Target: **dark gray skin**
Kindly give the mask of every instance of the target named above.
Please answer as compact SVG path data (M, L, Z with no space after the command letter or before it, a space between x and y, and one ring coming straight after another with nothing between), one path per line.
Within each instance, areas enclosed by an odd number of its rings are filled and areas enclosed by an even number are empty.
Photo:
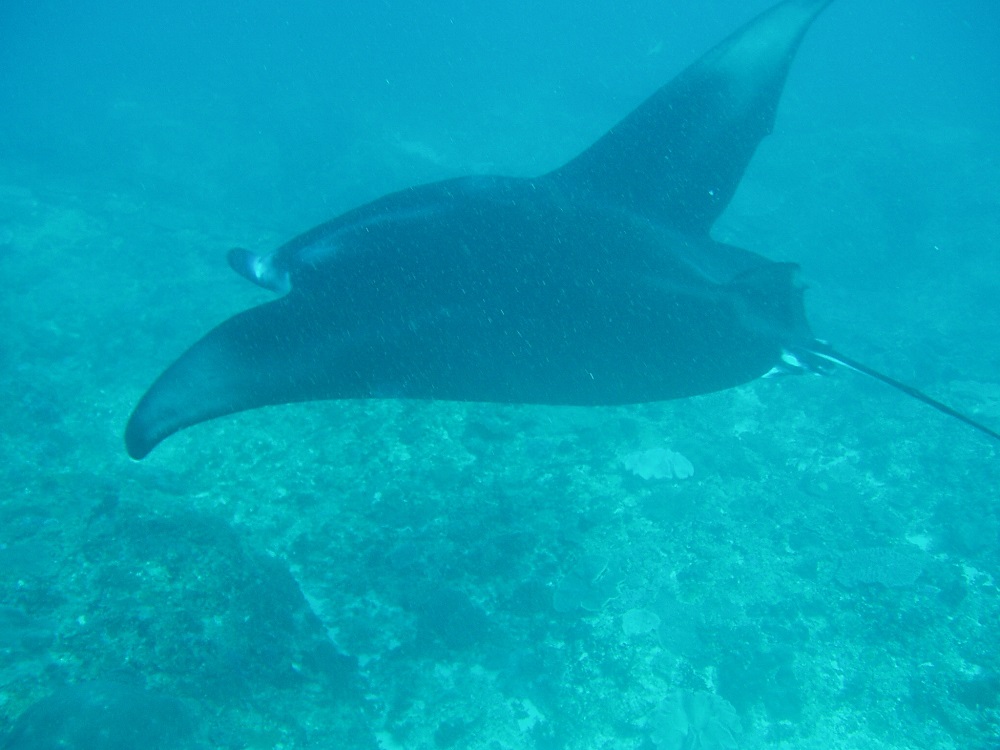
M830 350L810 334L792 264L774 263L754 253L712 241L708 231L730 200L759 142L770 130L788 68L805 31L830 0L787 0L754 19L667 84L583 153L559 169L539 178L469 177L403 190L359 207L296 238L267 256L232 250L229 262L239 273L285 296L230 318L197 342L165 371L138 403L125 431L128 454L139 460L173 432L212 418L267 405L323 399L388 397L517 403L604 405L675 399L729 388L755 379L782 365L783 354L794 353L799 363L837 362L877 377L992 435L997 435L939 403Z
M463 179L409 190L375 202L385 211L402 215L401 205L434 206L430 214L384 221L372 227L327 225L298 250L307 254L320 244L333 249L315 268L297 261L288 266L292 291L276 301L241 313L215 329L168 369L139 405L126 434L131 455L140 457L160 438L186 424L260 405L295 401L379 396L552 404L610 404L677 398L729 387L759 377L778 361L784 340L790 337L784 308L771 315L753 296L770 304L781 294L785 305L801 314L801 295L790 282L791 269L733 249L733 260L748 268L746 280L715 282L686 258L716 247L706 239L702 245L625 212L568 200L550 185L535 187L530 181ZM510 237L532 238L515 245Z

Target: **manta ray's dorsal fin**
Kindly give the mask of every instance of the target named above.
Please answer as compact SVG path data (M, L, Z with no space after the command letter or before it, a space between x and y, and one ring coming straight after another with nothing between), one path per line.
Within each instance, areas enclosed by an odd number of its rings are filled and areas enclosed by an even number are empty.
M684 231L706 233L731 199L758 144L772 129L776 108L793 57L809 25L832 0L788 0L753 19L665 85L580 155L546 177L575 193L586 192Z

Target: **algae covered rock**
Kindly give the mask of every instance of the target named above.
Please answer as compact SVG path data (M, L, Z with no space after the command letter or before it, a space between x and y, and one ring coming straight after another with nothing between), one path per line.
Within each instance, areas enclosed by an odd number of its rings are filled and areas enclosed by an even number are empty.
M6 750L136 750L186 750L197 747L193 742L194 722L186 708L179 700L134 686L110 682L91 682L66 686L33 704L20 716L2 747Z

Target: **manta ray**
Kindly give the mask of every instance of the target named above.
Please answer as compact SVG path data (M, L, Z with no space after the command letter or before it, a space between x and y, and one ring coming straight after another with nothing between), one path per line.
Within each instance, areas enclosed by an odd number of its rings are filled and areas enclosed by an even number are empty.
M731 388L780 370L824 370L840 364L881 380L1000 441L998 433L918 391L837 352L810 332L795 264L777 262L711 238L710 230L733 196L759 143L771 130L789 67L806 31L830 0L786 0L759 15L694 62L568 163L540 177L469 176L403 189L345 213L262 255L238 248L229 252L229 264L247 279L281 296L222 322L173 362L143 395L126 426L125 442L129 456L140 460L169 435L203 421L262 406L326 399L396 398L562 405L614 405L677 399Z

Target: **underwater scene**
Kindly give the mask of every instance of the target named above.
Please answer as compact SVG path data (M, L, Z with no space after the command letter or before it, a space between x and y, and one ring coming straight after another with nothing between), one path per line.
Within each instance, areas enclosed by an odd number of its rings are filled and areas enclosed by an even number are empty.
M0 747L4 750L925 750L1000 749L1000 447L1000 264L1000 7L992 0L786 1L767 24L743 26L773 5L767 0L516 0L496 4L430 0L324 3L9 0L0 6L0 389ZM475 208L450 225L440 207L455 195L351 219L326 245L268 255L305 231L390 193L470 175L506 175L556 197L489 246L497 256L482 279L451 263L354 279L355 289L411 300L429 279L554 295L550 278L579 278L624 309L634 300L619 278L681 303L668 330L623 327L604 375L680 350L711 368L664 361L685 397L580 398L556 377L605 333L592 309L533 320L559 347L524 354L540 381L504 392L504 358L463 368L415 344L427 329L450 331L465 308L443 306L432 317L372 313L316 276L369 236L452 242L477 259L469 221L510 228ZM902 382L986 428L977 430L878 380L835 364L764 378L749 350L785 336L788 329ZM653 126L625 118L670 80L662 113L678 112L667 159L691 168L671 183L669 232L641 201L664 167L651 158L626 160L609 130L649 156L663 142ZM348 388L361 363L333 375L302 355L375 340L402 362ZM786 325L777 291L731 269L746 261L766 269L799 264L808 324ZM129 417L165 369L183 396L159 404L138 449ZM701 283L628 265L647 237L681 239L663 251ZM612 237L605 275L580 266L571 246ZM172 377L168 368L211 330L205 363ZM472 204L503 216L494 182L471 180ZM452 357L491 350L467 327L442 350ZM559 169L597 142L611 145L584 172ZM540 278L539 254L565 267Z

